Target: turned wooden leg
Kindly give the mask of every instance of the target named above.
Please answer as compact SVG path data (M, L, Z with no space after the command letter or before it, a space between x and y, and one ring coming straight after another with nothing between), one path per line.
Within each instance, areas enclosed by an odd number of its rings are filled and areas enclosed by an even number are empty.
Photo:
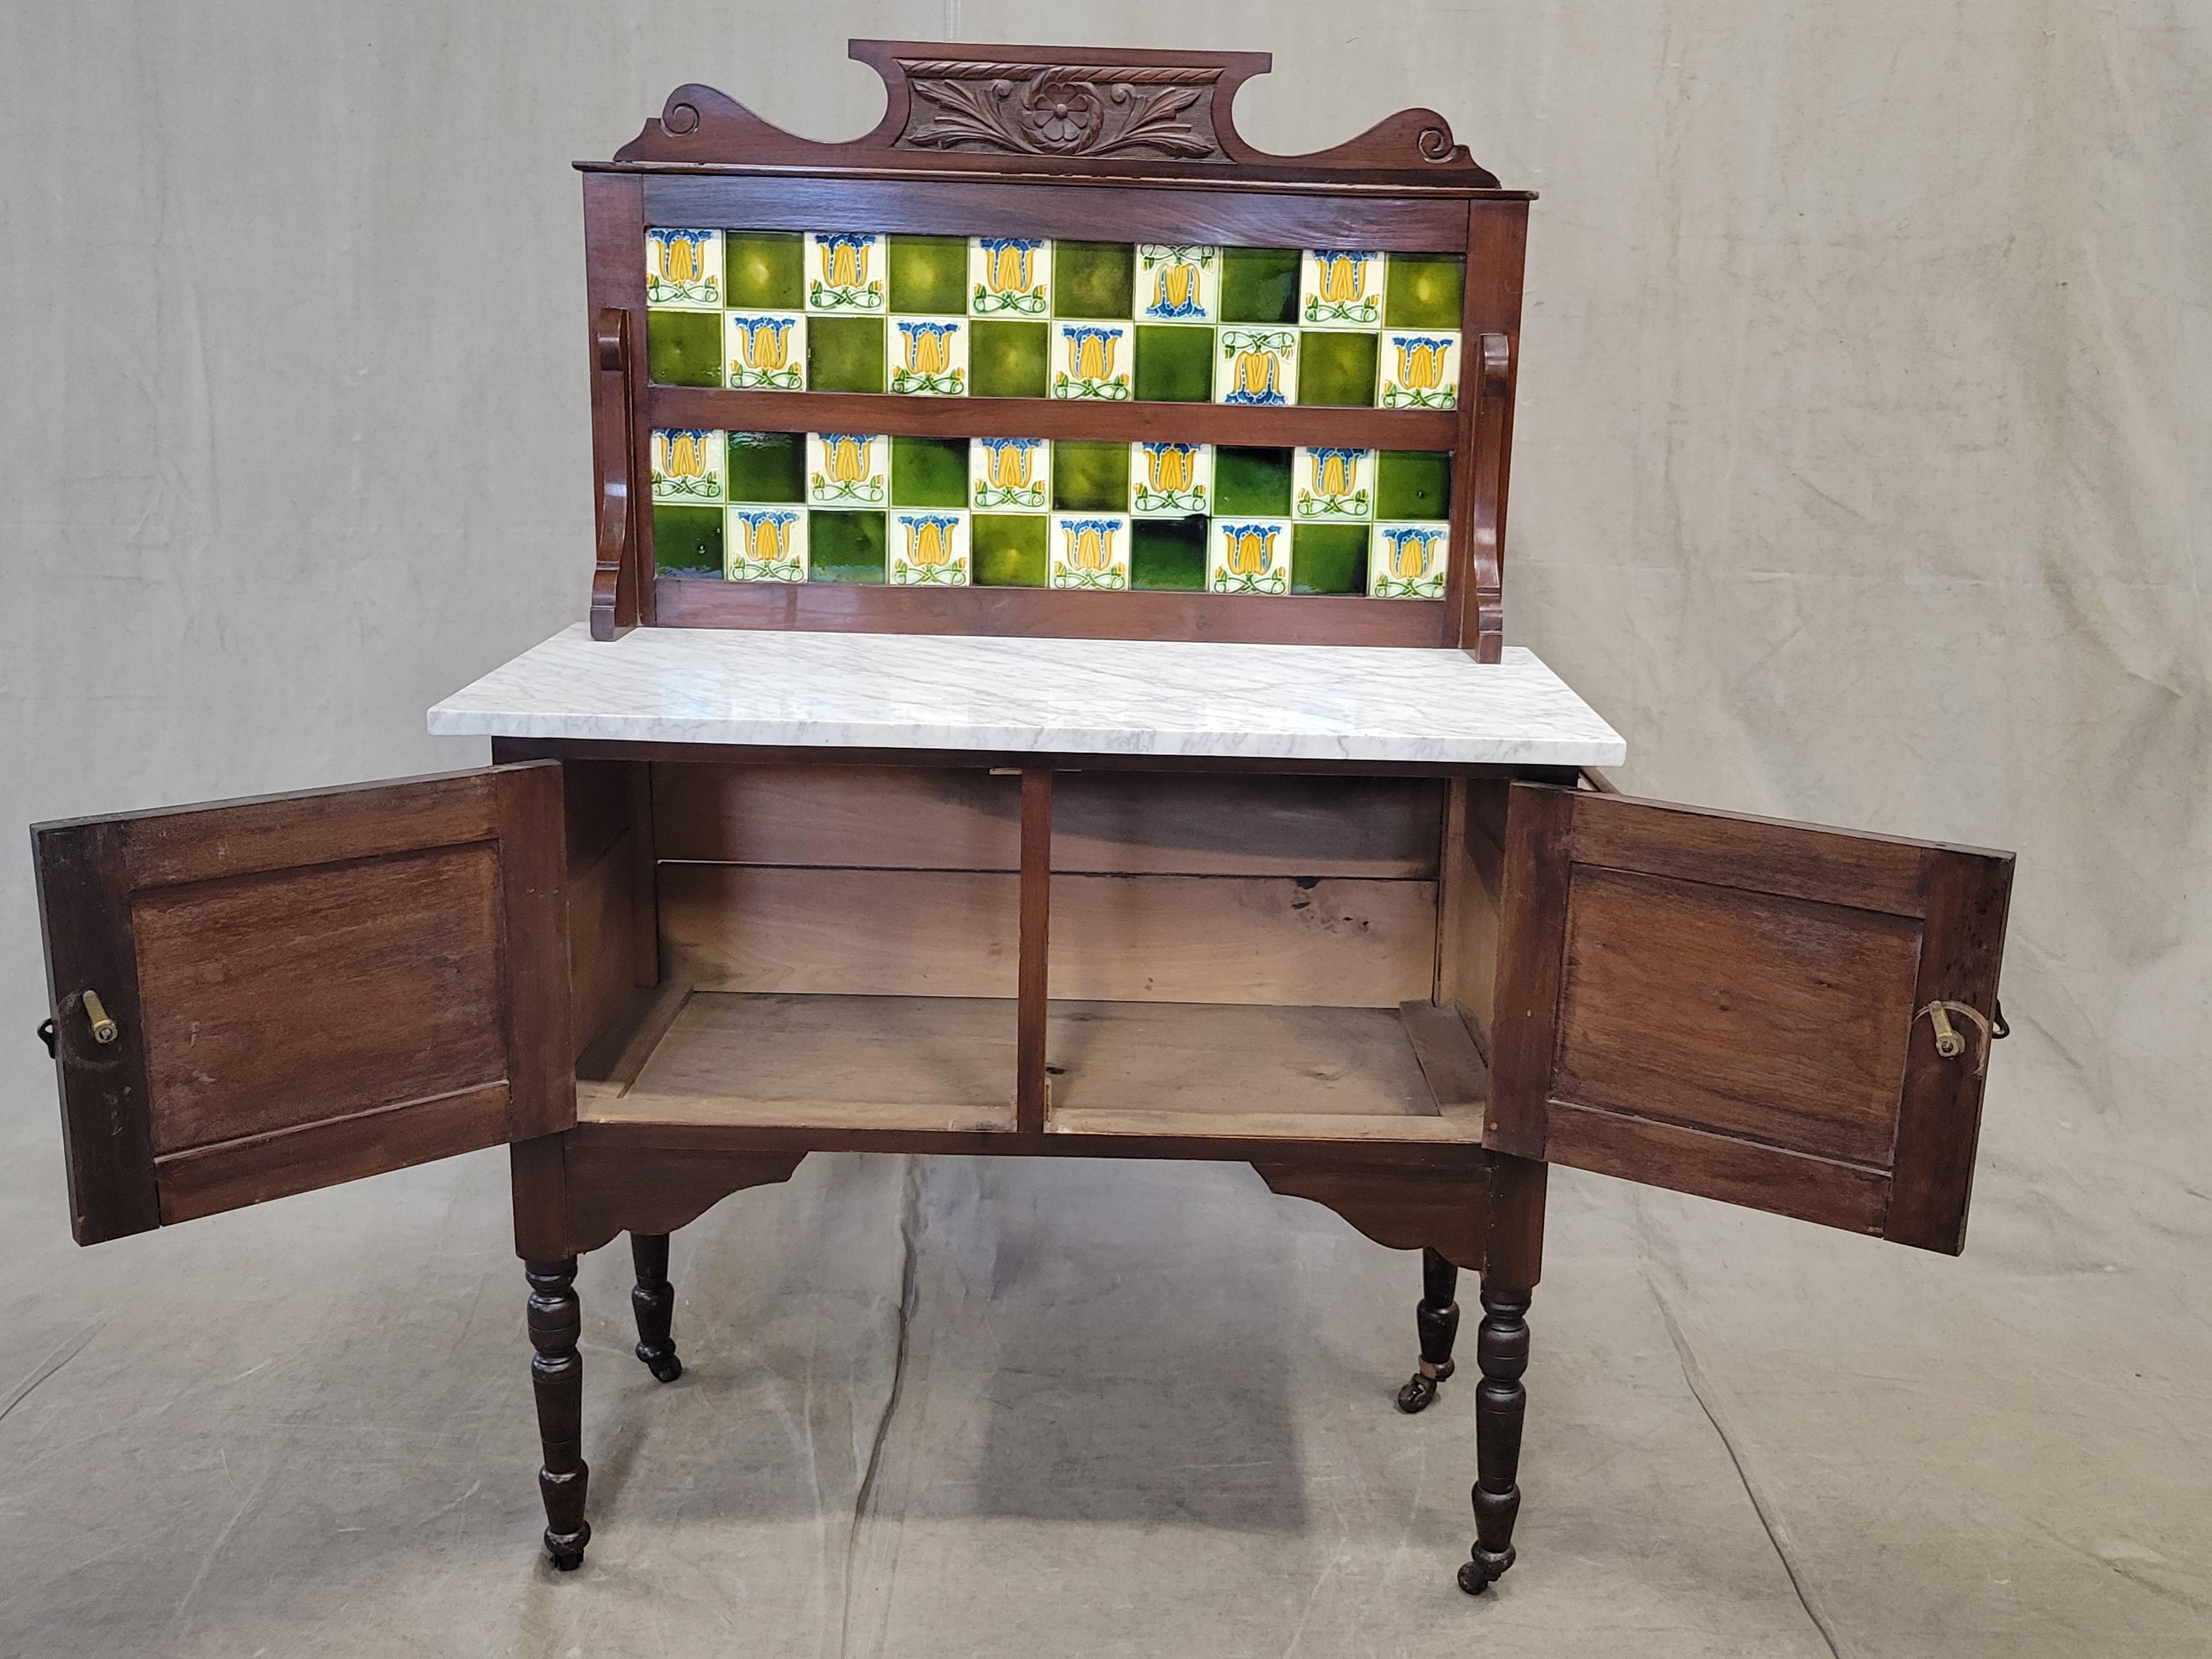
M684 1371L671 1338L674 1291L667 1276L669 1235L632 1233L630 1242L636 1282L632 1292L632 1303L640 1340L635 1352L661 1383L673 1382Z
M1399 1391L1396 1402L1401 1410L1411 1414L1423 1410L1436 1399L1439 1384L1455 1372L1452 1352L1460 1321L1460 1310L1455 1298L1458 1269L1432 1248L1423 1250L1423 1296L1415 1310L1420 1357L1417 1372Z
M1482 1376L1476 1402L1478 1479L1471 1495L1478 1535L1469 1560L1458 1569L1458 1583L1467 1594L1480 1594L1513 1565L1516 1555L1510 1540L1522 1498L1516 1481L1527 1395L1521 1381L1528 1363L1530 1340L1525 1316L1531 1301L1528 1291L1494 1288L1486 1277L1480 1297L1483 1313L1477 1336L1477 1362Z
M580 1330L580 1305L573 1287L577 1263L574 1256L556 1261L529 1261L524 1265L531 1289L526 1321L535 1352L531 1364L544 1461L538 1480L548 1522L544 1540L556 1569L570 1571L580 1565L591 1534L585 1515L588 1469L580 1452L581 1363L577 1346Z

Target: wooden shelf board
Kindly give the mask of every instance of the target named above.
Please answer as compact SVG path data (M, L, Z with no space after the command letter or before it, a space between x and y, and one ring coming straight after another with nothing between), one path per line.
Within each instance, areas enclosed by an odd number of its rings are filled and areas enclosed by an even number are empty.
M1047 1038L1056 1134L1478 1145L1481 1134L1480 1061L1452 1010L1060 1001L1051 1005ZM604 1035L580 1065L579 1117L586 1122L947 1133L1013 1130L1015 1007L1012 999L717 994L666 988L638 999L631 1021Z

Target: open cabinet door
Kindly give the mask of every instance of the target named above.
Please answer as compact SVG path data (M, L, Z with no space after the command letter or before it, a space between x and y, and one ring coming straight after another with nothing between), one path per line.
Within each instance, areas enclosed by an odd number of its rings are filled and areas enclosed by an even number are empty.
M545 763L33 828L75 1235L84 1244L567 1127L574 1122L561 766Z
M1952 1254L1962 1249L2013 863L2010 854L1844 832L1519 782L1509 795L1488 1145L1509 1153L1654 1184Z

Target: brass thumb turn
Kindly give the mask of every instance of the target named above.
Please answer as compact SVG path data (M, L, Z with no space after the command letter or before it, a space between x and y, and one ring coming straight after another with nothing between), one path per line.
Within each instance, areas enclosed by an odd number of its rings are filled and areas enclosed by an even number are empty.
M87 988L81 995L94 1040L102 1045L115 1042L118 1035L118 1029L96 992Z
M1982 1040L1974 1074L1978 1077L1985 1073L1990 1043L1993 1036L1990 1020L1971 1005L1938 999L1921 1008L1913 1018L1929 1017L1934 1030L1936 1051L1940 1057L1950 1060L1961 1057L1967 1046L1966 1038L1952 1024L1949 1016L1954 1012L1972 1022L1978 1028Z

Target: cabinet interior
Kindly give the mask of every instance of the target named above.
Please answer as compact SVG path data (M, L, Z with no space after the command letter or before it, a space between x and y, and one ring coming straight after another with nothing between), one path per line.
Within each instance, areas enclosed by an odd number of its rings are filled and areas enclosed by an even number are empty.
M580 1116L587 1121L932 1131L1014 1129L1022 790L1019 775L976 768L568 762L570 944ZM1477 1142L1481 1133L1504 797L1502 781L1080 770L1053 775L1046 1128L1064 1133Z

